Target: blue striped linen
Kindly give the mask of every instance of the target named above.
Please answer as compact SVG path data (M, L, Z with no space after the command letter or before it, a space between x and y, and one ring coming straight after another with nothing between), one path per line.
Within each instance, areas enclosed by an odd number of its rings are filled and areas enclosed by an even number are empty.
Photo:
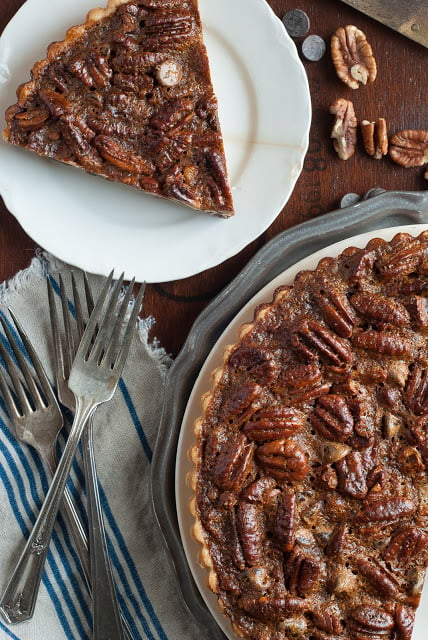
M190 640L199 638L200 630L183 606L177 585L171 577L169 560L153 514L150 497L150 463L157 430L166 372L170 362L164 351L147 343L149 321L141 325L140 332L134 341L124 373L113 400L99 408L95 415L95 439L97 467L109 548L120 605L136 640ZM30 621L23 624L10 626L0 619L0 639L29 640L89 640L91 636L91 601L67 525L60 514L55 527L34 615ZM51 481L49 470L36 451L16 440L4 403L0 397L0 589L4 590L9 575L18 558ZM13 281L0 287L0 312L9 323L7 307L11 308L22 323L52 380L51 354L52 347L49 329L46 279L49 273L57 293L58 270L67 274L62 263L44 253L33 258L30 268L16 276ZM85 490L82 469L82 457L79 449L74 462L68 484L83 521L87 523ZM58 452L63 449L71 416L65 412L67 423L58 438ZM91 286L96 294L102 284L102 277L90 276Z

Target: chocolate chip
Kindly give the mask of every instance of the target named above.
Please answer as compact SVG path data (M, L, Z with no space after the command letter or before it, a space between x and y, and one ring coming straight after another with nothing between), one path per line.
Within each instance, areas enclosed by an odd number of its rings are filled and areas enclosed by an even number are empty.
M302 46L302 52L306 59L310 61L317 61L321 59L325 53L326 49L326 43L320 36L316 35L310 35L303 41Z
M289 35L294 38L301 37L308 33L310 26L310 21L308 15L303 11L299 9L294 9L289 11L283 16L282 20Z

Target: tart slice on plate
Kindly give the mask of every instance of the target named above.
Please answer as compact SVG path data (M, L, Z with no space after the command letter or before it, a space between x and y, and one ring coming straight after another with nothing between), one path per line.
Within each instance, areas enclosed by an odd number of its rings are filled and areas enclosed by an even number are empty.
M233 205L217 108L196 0L109 0L107 8L90 10L84 24L69 28L64 41L52 43L47 50L47 57L33 65L32 80L17 88L17 101L6 113L7 126L2 136L7 142L74 166L110 180L127 184L152 194L224 217L233 216Z
M323 258L313 271L300 271L292 285L278 288L272 301L257 307L253 321L242 326L237 342L226 349L222 366L213 373L211 390L203 397L203 411L195 426L196 441L190 452L194 467L191 474L193 534L201 546L200 560L208 570L208 583L238 637L256 640L411 640L415 613L419 603L428 560L428 232L415 237L401 232L390 241L373 238L364 249L349 247L336 258Z

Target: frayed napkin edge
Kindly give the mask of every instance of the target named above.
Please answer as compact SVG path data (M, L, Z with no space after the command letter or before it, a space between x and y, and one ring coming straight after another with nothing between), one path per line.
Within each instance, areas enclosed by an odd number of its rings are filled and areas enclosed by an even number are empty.
M36 249L35 255L32 259L30 265L24 269L19 271L13 276L0 284L0 304L7 306L11 296L17 294L26 287L32 278L46 279L49 272L49 265L60 262L56 257L49 253L40 249ZM146 348L150 356L157 364L159 368L163 379L167 376L169 369L173 362L172 358L161 345L158 338L154 337L150 342L149 338L149 334L156 322L154 316L147 316L147 317L139 319L137 327L139 337L142 343Z

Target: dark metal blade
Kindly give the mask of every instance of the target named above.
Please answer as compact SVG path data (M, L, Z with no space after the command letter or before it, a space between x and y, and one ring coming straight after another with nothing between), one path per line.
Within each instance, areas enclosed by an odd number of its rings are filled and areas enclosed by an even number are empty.
M342 0L342 1L411 39L428 48L428 0Z

